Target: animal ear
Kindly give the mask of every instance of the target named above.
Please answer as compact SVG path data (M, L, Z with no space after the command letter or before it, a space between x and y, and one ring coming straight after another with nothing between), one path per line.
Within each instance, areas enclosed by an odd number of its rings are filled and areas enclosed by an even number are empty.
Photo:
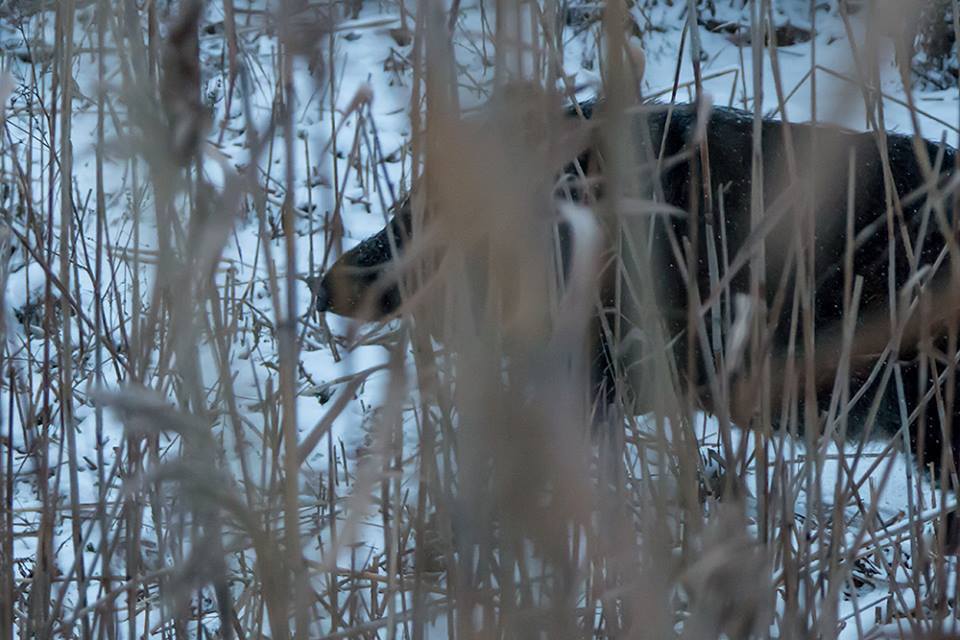
M565 285L555 314L549 339L549 350L558 357L569 360L573 370L590 370L591 402L598 400L597 408L602 414L616 399L616 383L613 371L613 352L601 328L603 323L596 314L596 288L601 270L601 256L604 240L603 230L593 210L575 202L559 200L557 204L560 261ZM589 349L577 348L587 344Z
M566 259L569 263L569 268L565 278L567 285L562 304L563 312L560 317L560 326L556 327L555 335L560 335L566 338L580 336L587 328L587 318L594 300L591 291L596 282L596 278L599 267L602 241L602 230L593 213L589 208L572 202L560 201L558 205L561 221L569 230L568 245L560 249L567 253Z

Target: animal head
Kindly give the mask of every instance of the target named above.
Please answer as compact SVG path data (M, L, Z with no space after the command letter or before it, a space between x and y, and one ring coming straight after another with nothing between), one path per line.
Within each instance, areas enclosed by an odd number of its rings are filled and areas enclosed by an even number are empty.
M364 320L375 320L389 317L397 311L401 303L400 282L396 265L404 247L409 241L412 222L410 203L405 201L387 225L376 234L364 240L341 256L313 287L318 311Z
M397 313L403 299L419 293L439 270L451 290L470 294L472 304L485 301L490 287L507 297L493 306L523 315L523 307L535 307L538 313L548 306L529 299L531 290L544 296L554 261L555 244L547 231L558 228L558 214L551 202L551 192L558 189L556 171L573 158L583 157L591 142L591 129L581 121L592 113L592 102L566 112L548 109L522 92L515 91L497 99L476 114L464 119L437 117L425 135L425 144L430 148L423 176L414 194L398 203L394 215L384 228L340 256L319 281L312 284L318 310L365 321L383 320ZM423 211L423 223L413 239L415 198L423 196L416 211ZM430 305L437 306L440 299L431 296ZM413 283L414 275L425 278ZM572 189L564 184L567 197Z

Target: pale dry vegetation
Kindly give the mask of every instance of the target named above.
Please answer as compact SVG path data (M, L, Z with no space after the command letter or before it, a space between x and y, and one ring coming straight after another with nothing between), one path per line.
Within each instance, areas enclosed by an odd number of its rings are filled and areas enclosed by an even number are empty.
M946 513L955 506L956 477L943 470L936 486L902 459L903 437L869 448L839 444L852 387L844 377L853 338L831 355L839 402L818 428L798 429L794 398L773 381L762 289L763 250L749 255L754 296L743 300L719 285L704 314L695 299L686 340L703 337L702 318L722 328L711 347L715 417L706 415L668 357L652 295L659 268L646 259L645 237L657 199L643 142L622 134L642 98L643 43L668 27L675 30L674 84L655 95L662 102L703 98L700 36L718 0L665 14L662 0L577 4L480 0L475 18L461 20L462 3L392 2L63 0L0 3L5 31L23 42L4 54L2 168L2 277L7 284L0 390L0 637L664 638L943 636L953 631L957 563L944 552ZM801 86L835 112L853 104L883 124L877 49L897 41L905 87L899 100L925 118L912 93L913 38L893 36L917 7L885 2L857 12L867 37L854 36L858 72L845 95L820 95L816 83L840 73L817 62L815 38L807 76L783 77L769 33L786 34L768 0L745 3L742 29L717 21L740 45L740 68L723 73L730 101L763 118L760 90L784 103ZM348 244L349 217L384 213L416 183L406 311L389 323L346 323L311 312L307 276L317 276ZM557 174L585 145L559 113L578 87L561 69L574 32L592 41L608 116L596 126L603 154L603 199L556 197ZM590 392L588 331L597 306L596 274L601 264L615 264L621 320L604 327L613 344L646 344L648 356L622 371L613 404L602 408ZM380 97L368 87L344 93L345 76L367 76L339 48L347 35L390 31L382 74L409 88L410 136L389 138L373 106ZM809 285L790 298L808 367L817 355ZM561 283L555 234L558 215L575 228L572 268ZM749 379L758 410L736 428L727 410L741 381ZM813 20L853 20L848 11L799 1ZM797 232L799 281L817 276L803 233ZM879 507L899 473L903 509L889 518ZM716 285L735 259L717 247ZM958 184L930 188L949 209ZM857 303L857 274L849 274L848 317ZM655 25L650 15L683 16L683 25ZM364 434L362 447L344 444L344 428ZM484 60L478 68L457 64L462 55ZM774 84L754 70L771 64ZM641 400L653 413L632 415Z

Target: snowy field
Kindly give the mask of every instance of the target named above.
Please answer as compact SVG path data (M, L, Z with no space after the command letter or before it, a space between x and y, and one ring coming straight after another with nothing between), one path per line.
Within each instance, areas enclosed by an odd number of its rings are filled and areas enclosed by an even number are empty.
M951 500L885 440L868 443L857 470L843 471L840 462L857 448L826 444L809 472L803 443L778 434L765 441L771 456L794 462L793 493L760 498L754 458L740 469L747 494L730 508L712 496L691 507L682 495L650 498L637 484L669 485L655 451L637 444L662 437L663 421L625 418L626 444L616 516L636 526L624 539L590 534L604 525L603 478L586 492L596 508L581 523L490 550L469 523L489 524L494 540L510 528L465 498L478 489L456 475L468 466L456 456L472 442L446 430L449 398L422 391L423 369L407 319L376 325L313 312L309 282L342 253L383 227L390 206L411 188L414 131L410 105L423 94L418 13L433 3L271 3L243 0L205 2L198 21L183 21L192 3L128 2L0 2L5 106L3 153L4 330L1 424L0 637L431 637L947 637L955 628L956 558L933 552L941 504ZM730 25L751 25L750 4L701 2L697 36L704 92L715 105L753 109L755 79L760 78L763 114L865 130L867 118L848 36L861 45L870 36L866 9L843 19L835 0L817 5L815 34L761 56L763 69L755 75L753 48ZM695 96L685 2L628 2L628 44L646 55L639 93L662 102ZM957 144L960 101L955 78L946 90L918 81L910 110L891 39L879 37L877 53L886 129ZM483 106L493 90L494 7L463 0L449 27L458 102L466 113ZM602 2L558 6L564 82L581 101L604 94ZM698 412L691 425L701 457L697 478L719 475L720 429L715 418ZM781 0L770 10L774 25L811 33L810 2ZM593 479L604 456L585 421L578 441ZM659 499L702 515L699 525L669 519ZM200 98L171 96L168 78L178 75ZM734 449L758 449L755 434L732 429ZM853 497L834 502L849 472L860 483ZM197 56L192 58L182 24L199 29ZM422 443L428 421L442 431L426 454ZM560 572L550 535L563 547L570 574ZM778 524L761 534L760 511ZM788 111L780 113L779 82Z

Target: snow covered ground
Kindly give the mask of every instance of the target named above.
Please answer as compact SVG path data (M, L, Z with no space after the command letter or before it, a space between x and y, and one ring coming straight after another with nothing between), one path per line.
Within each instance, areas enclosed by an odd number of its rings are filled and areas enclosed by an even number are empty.
M73 421L76 431L76 485L72 480L59 396L53 397L54 427L46 449L52 475L43 492L37 477L38 432L25 421L44 405L43 348L59 349L57 340L45 344L42 314L48 276L42 264L14 242L5 294L9 360L19 384L16 395L4 388L5 456L12 446L12 468L3 462L4 477L12 482L10 525L13 561L6 564L16 583L15 626L26 634L34 602L27 600L43 529L44 492L60 492L52 522L53 576L73 575L77 556L93 572L113 529L130 525L129 513L103 528L97 504L117 507L157 478L158 466L139 478L140 468L130 466L123 412L102 406L112 404L142 418L144 398L99 402L90 327L77 322L73 340L87 340L74 373ZM297 275L316 274L324 262L323 229L342 194L343 250L382 228L391 194L409 188L409 162L412 42L398 33L401 9L393 2L366 2L354 18L337 20L332 43L324 36L318 49L335 79L310 74L306 57L297 58L294 76L294 165ZM371 429L390 392L389 348L373 339L348 349L361 326L333 315L325 319L339 346L335 353L322 322L308 313L312 297L306 282L296 281L299 363L295 376L297 417L301 441L319 426L324 438L308 454L300 473L300 506L317 511L331 487L349 499L336 508L342 522L339 557L329 558L330 528L303 521L304 556L317 565L351 566L383 551L385 535L376 503L365 496L363 458L375 444ZM263 229L251 204L235 217L214 280L217 287L247 292L223 319L238 322L227 357L246 453L245 463L232 454L237 438L225 417L218 351L201 328L195 349L204 403L221 411L213 433L217 446L207 450L184 442L185 431L154 432L150 452L170 460L189 455L212 456L207 483L224 483L224 496L245 491L244 472L261 489L276 482L275 460L264 460L267 440L278 437L275 393L280 383L275 305L263 243L269 242L275 265L284 268L284 234ZM279 208L285 194L283 132L269 130L276 89L276 33L265 27L265 4L237 1L249 110L235 96L228 114L223 4L209 3L201 23L202 96L212 115L203 170L211 185L226 190L249 167L252 132L277 136L251 177L265 190L268 224L279 228ZM104 301L106 330L119 345L135 305L146 305L161 264L153 195L142 193L146 164L134 176L131 155L144 154L129 130L119 130L107 118L105 180L107 225L113 253L103 268L113 279ZM31 165L29 198L40 215L53 211L55 244L59 237L60 170L51 161L50 127L38 114L52 84L52 65L38 62L55 41L52 9L24 17L21 29L15 9L0 22L6 69L15 86L7 103L5 155ZM865 120L856 85L844 79L856 76L844 27L834 2L817 11L815 40L778 49L779 71L790 121L817 120L863 130ZM98 70L93 38L94 4L79 3L72 124L74 205L79 225L71 284L84 312L94 317L96 294L90 256L96 245L97 120ZM171 637L170 609L154 586L137 582L132 574L171 567L175 546L189 554L198 544L167 535L168 519L158 533L155 511L138 509L141 567L131 569L128 550L112 550L114 580L87 583L85 602L120 607L116 628L122 636L145 631ZM915 605L892 594L916 594L910 589L892 588L889 579L912 582L902 561L891 577L872 554L857 560L855 589L839 597L835 616L843 625L840 637L886 637L911 628L901 613ZM636 2L629 9L641 32L647 62L641 92L665 100L673 84L686 3ZM752 58L730 33L699 30L704 87L716 104L752 108ZM483 31L481 5L467 0L460 5L454 40L463 108L481 105L489 94L493 74L476 42L463 36ZM917 513L931 508L932 490L899 455L880 494L864 482L860 496L894 531L911 504ZM585 98L601 89L596 22L587 20L564 27L564 71ZM957 144L960 97L955 89L915 93L922 135ZM911 133L914 128L890 44L881 65L887 128ZM189 636L222 632L210 592L193 600ZM62 634L82 606L75 581L53 581L52 593L67 613L51 626ZM810 28L809 3L783 1L774 10L776 24ZM820 514L830 513L840 451L831 446L820 482L824 495ZM764 57L762 112L779 116L774 69ZM702 17L720 23L749 24L749 9L724 7ZM127 374L104 353L103 388L116 391ZM22 209L8 223L31 242L22 202L7 194L3 210ZM75 552L70 510L72 489L80 506L84 552ZM404 451L409 455L419 445L412 411L405 411ZM359 371L369 373L331 423L326 420ZM144 383L171 398L176 395L163 371L151 371ZM110 93L122 87L116 54L106 56ZM398 479L408 504L416 503L415 470ZM815 115L808 74L814 43L818 65ZM709 419L703 433L703 451L717 448L716 424ZM875 546L888 556L911 553L909 541ZM414 370L407 360L405 396L416 397ZM254 556L249 550L227 560L232 571ZM427 627L430 636L445 637L450 631L439 621ZM802 444L784 441L787 457L803 455ZM693 80L690 63L680 65L680 86ZM240 584L230 586L240 609L247 593ZM372 153L368 133L375 124L380 152ZM133 595L108 593L132 579ZM354 145L361 147L364 165L350 164ZM152 363L170 365L158 343ZM4 175L19 185L18 169L7 164ZM358 96L369 100L369 110L351 110ZM243 611L239 626L253 624L258 615ZM138 268L140 299L133 298L133 270ZM808 515L803 500L795 506L799 523ZM862 16L853 18L855 36L863 37ZM789 633L775 625L768 630L773 638ZM265 490L259 499L279 499L280 493ZM886 443L870 444L867 453L879 453ZM53 200L45 191L53 170ZM192 575L194 594L205 581ZM134 245L134 219L143 216ZM103 486L119 459L117 477ZM265 512L282 505L259 502ZM39 319L25 313L39 304ZM311 634L331 629L319 622ZM677 100L690 98L683 87ZM335 126L336 155L330 133Z

